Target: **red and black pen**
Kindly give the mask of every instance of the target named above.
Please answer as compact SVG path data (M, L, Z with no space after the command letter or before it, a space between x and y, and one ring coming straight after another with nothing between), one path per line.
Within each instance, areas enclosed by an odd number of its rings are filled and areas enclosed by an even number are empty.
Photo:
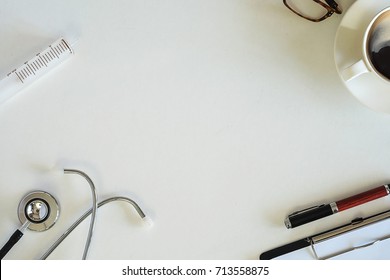
M285 224L287 228L292 228L314 221L351 208L368 202L388 195L390 194L390 189L389 185L384 185L362 193L331 203L312 207L299 211L293 213L289 215L285 220Z

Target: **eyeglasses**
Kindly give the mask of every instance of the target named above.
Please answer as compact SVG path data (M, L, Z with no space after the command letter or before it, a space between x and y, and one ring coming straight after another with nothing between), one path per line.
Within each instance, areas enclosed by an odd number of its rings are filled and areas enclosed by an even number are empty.
M283 0L283 2L287 8L288 8L293 12L299 16L313 22L318 22L322 21L331 16L335 13L340 15L342 12L337 3L333 0Z

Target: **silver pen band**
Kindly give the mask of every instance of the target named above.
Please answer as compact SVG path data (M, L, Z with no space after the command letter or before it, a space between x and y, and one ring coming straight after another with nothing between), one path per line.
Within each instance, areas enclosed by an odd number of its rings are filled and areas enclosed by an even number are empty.
M337 206L336 202L333 202L329 204L333 213L335 213L339 212L339 210Z
M390 194L390 189L389 185L384 185L384 186L386 190L388 195Z

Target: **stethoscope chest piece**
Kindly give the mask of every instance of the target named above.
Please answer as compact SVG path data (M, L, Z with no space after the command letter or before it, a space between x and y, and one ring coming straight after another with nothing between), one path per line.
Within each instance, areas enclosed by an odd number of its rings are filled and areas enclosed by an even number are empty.
M20 202L18 208L18 215L19 219L22 224L28 223L28 229L35 231L44 231L52 227L56 222L59 216L60 210L59 206L56 200L53 196L46 192L42 191L35 191L26 195Z

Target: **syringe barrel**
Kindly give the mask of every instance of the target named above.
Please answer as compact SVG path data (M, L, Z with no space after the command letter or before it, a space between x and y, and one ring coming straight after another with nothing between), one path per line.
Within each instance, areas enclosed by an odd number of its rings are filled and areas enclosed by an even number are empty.
M25 87L35 81L39 78L70 57L73 53L69 43L62 38L60 38L43 51L35 55L34 57L27 61L21 66L10 72L5 78L0 81L0 105Z

